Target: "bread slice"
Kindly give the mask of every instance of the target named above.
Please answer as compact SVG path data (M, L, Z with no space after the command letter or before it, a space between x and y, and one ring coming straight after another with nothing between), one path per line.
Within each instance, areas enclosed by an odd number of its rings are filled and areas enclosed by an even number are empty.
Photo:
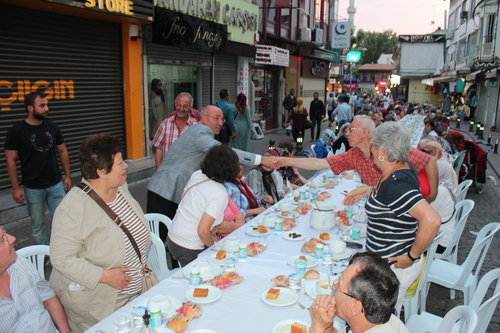
M258 232L261 233L267 233L268 231L268 230L265 226L261 225L260 224L257 228Z
M222 260L222 259L226 258L226 251L224 250L219 250L216 255L216 259L218 260Z
M320 274L317 270L311 269L307 271L306 270L305 277L308 280L318 279L320 278Z
M193 292L193 297L207 297L209 292L208 288L195 288Z
M272 288L270 288L267 293L266 297L269 299L273 300L277 299L280 293L280 289Z
M307 260L306 256L299 256L299 259L307 261Z
M307 328L306 326L296 322L294 322L291 326L291 333L307 333Z
M330 235L327 233L321 233L319 236L320 239L324 240L328 240L330 239Z

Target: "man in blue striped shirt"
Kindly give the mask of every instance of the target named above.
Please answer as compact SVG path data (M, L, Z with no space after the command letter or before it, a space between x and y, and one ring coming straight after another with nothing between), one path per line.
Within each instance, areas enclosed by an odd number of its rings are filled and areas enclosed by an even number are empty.
M70 332L69 325L62 305L52 289L49 286L48 282L42 278L33 266L24 258L18 257L13 246L15 239L1 228L0 229L0 332L56 332L55 324L60 332Z

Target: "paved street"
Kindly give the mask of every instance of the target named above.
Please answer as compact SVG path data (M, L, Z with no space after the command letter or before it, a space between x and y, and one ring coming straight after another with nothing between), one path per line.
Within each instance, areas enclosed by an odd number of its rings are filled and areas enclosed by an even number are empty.
M494 185L489 181L487 181L482 194L477 194L472 188L469 192L467 198L474 200L476 205L465 227L459 246L459 264L464 261L476 237L470 232L477 232L487 223L500 220L500 208L497 201L500 196L500 187ZM450 309L455 306L462 304L463 300L461 293L457 293L456 300L449 300L449 290L444 288L439 287L432 285L427 302L427 310L432 313L442 316ZM5 226L6 230L17 237L16 244L17 249L18 248L33 244L30 233L29 221L25 218L15 223L11 223ZM481 277L489 270L500 267L500 257L496 254L500 253L500 235L497 235L493 242L481 271ZM282 140L292 138L285 136L285 129L280 129L267 134L264 140L252 141L252 152L258 153L262 153L266 150L271 139L277 144ZM139 201L144 209L146 205L146 188L149 178L129 184L130 189L135 198ZM497 311L491 322L490 328L487 332L500 332L500 311ZM315 173L307 170L301 173L307 178ZM311 143L307 138L304 147L310 147ZM489 173L493 175L499 180L489 165ZM492 160L498 161L498 155L494 156L490 154Z

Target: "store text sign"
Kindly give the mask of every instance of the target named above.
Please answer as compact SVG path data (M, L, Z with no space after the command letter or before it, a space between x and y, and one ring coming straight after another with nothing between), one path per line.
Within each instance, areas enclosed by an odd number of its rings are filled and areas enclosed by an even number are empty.
M193 17L176 12L167 10L159 7L155 7L155 21L153 25L153 42L162 44L171 45L182 46L195 49L216 52L222 52L227 42L227 30L226 26Z
M157 0L156 2L157 6L174 11L176 11L203 19L213 21L222 24L239 28L244 32L247 30L256 32L258 27L258 6L251 6L254 11L241 8L237 6L238 1L195 0Z
M285 49L279 48L274 46L264 45L257 45L256 48L255 63L258 64L274 65L276 66L289 67L289 51Z
M0 80L0 111L7 111L11 110L11 104L17 101L24 104L24 96L25 96L32 92L38 91L42 91L47 94L47 99L49 100L53 99L58 100L71 99L75 99L74 88L74 80L61 80L50 81L44 80L39 80L32 82L29 80L18 80L16 81Z
M86 0L85 5L88 8L96 8L107 11L113 13L118 13L133 16L133 1L129 0Z

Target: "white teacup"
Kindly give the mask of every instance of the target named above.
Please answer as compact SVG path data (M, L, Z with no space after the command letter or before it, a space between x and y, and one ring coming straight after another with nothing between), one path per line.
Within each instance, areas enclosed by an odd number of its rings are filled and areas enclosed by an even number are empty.
M150 308L155 305L159 306L163 315L165 316L170 312L171 306L171 304L170 299L164 296L153 296L147 303L148 308Z
M316 282L316 293L317 295L326 294L330 294L331 292L331 286L330 288L328 279L321 279Z
M329 244L330 248L334 254L339 254L344 252L346 248L346 244L344 241L337 239L332 239L334 240L330 240Z
M264 216L263 221L263 225L268 228L270 228L274 227L275 222L276 218L277 217L273 214L269 214L269 215Z
M239 242L240 241L236 238L232 237L226 237L224 240L224 247L226 251L234 252L238 250Z

